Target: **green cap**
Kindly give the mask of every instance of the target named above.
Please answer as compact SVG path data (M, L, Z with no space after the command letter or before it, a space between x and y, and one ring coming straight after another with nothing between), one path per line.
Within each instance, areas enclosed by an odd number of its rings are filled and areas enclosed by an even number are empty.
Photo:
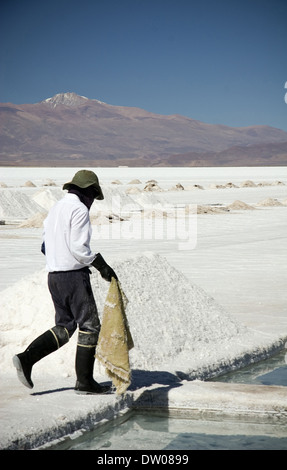
M101 189L97 175L92 171L86 170L81 170L76 173L71 181L63 185L63 190L70 189L71 184L81 188L86 188L92 186L94 187L98 194L99 195L95 198L99 200L104 200L104 196Z

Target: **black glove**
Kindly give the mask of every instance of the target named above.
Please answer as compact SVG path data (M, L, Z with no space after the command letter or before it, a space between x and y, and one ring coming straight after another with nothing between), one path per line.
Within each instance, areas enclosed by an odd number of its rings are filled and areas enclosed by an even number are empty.
M99 271L101 275L106 281L111 282L112 277L113 277L117 280L118 279L113 269L106 263L101 254L97 254L95 258L92 263L93 266Z

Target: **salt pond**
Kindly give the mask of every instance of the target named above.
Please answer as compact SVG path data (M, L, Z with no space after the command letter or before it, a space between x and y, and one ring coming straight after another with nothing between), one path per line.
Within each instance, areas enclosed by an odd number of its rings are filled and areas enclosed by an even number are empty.
M188 419L181 417L169 417L160 411L144 413L133 412L128 419L111 424L107 430L99 432L92 432L76 439L59 443L49 449L52 450L99 450L103 451L116 450L160 450L164 451L181 450L287 450L287 434L280 426L272 425L267 426L226 419L217 421L204 419Z

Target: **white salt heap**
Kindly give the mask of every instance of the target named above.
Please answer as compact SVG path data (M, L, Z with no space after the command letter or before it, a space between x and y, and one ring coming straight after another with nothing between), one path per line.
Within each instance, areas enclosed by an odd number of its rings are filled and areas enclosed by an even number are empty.
M18 189L5 189L0 189L0 217L7 220L11 220L15 219L18 220L24 219L35 214L36 213L41 211L43 208L29 197L29 193L24 190Z
M126 259L112 263L129 300L127 315L135 345L130 354L132 369L178 371L181 376L196 378L209 375L228 368L244 354L254 352L263 356L266 350L266 336L251 331L239 324L232 318L209 296L201 289L190 282L179 272L168 264L164 258L153 254L145 254L144 256ZM15 286L1 292L0 310L6 314L1 316L0 357L2 372L12 370L11 358L14 353L21 352L37 336L54 325L54 309L47 286L47 273L43 270L18 282ZM69 344L45 359L45 365L39 363L34 369L50 374L69 375L74 376L74 359L76 336L76 332ZM94 269L91 278L96 301L101 315L109 284L104 281Z
M47 189L43 189L33 194L32 199L34 201L44 209L47 211L49 211L57 201L63 197L64 193L60 188L51 188Z

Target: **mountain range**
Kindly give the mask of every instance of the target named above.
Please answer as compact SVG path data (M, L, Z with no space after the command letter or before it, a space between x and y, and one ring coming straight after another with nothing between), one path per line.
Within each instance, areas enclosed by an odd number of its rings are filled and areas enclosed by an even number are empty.
M160 115L135 107L114 106L94 99L90 99L73 93L61 93L35 104L24 104L0 103L0 166L123 166L258 166L287 165L287 132L268 126L253 126L236 128L218 124L209 124L179 115Z

